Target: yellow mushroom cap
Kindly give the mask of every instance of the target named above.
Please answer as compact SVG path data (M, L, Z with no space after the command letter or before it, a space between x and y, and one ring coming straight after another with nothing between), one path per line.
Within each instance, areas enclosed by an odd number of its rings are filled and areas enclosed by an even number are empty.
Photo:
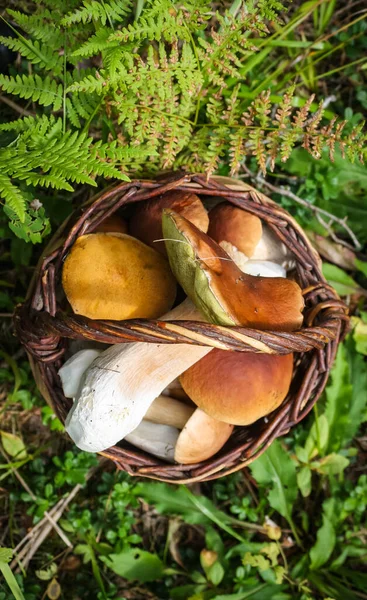
M138 318L158 318L172 307L176 293L176 282L170 270L167 260L154 250L133 237L118 233L97 233L82 236L77 239L65 261L62 274L62 284L68 300L74 312L93 319L103 319L120 320Z

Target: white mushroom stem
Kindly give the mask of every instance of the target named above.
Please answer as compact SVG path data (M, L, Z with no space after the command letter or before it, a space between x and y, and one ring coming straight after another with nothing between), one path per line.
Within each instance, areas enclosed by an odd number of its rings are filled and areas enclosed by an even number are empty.
M190 406L167 396L161 395L153 401L143 419L156 423L173 426L179 429L183 429L186 423L190 419L196 408L195 406Z
M256 261L251 259L245 263L241 270L245 273L253 276L272 277L286 277L286 269L282 266L274 262L268 261Z
M285 275L268 275L264 273L263 276L270 277L286 277L286 271L294 268L295 264L294 255L288 249L267 226L263 224L263 231L262 236L255 249L253 254L250 258L240 251L236 246L229 242L221 240L220 245L228 254L239 268L244 272L253 275L252 266L248 264L254 262L258 264L276 264L281 268Z
M171 426L153 423L147 420L143 420L132 432L125 436L125 440L140 449L163 459L169 462L174 462L174 458L175 448L180 432L179 430Z
M119 344L112 346L98 356L85 373L75 402L66 419L66 430L77 446L84 451L96 452L104 450L115 444L137 428L152 403L171 381L211 351L210 347L185 344L164 344L135 343L131 344ZM189 300L185 300L182 304L165 315L165 320L203 320L202 316Z
M295 264L294 255L279 239L268 226L264 224L263 229L262 236L256 247L252 256L251 255L251 260L260 261L270 261L278 264L282 266L287 270L293 268Z
M58 373L61 381L65 397L70 398L75 398L77 394L83 374L96 358L100 355L102 351L97 349L83 349L75 353L72 357L68 359L60 369Z

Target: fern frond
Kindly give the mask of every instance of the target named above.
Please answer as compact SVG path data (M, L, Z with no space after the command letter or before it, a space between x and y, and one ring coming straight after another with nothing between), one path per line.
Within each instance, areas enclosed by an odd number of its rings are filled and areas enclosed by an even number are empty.
M33 14L27 14L8 8L7 12L23 31L34 37L39 41L47 43L50 48L57 49L62 46L64 37L62 32L55 26L58 22L58 16L60 15L60 11L53 11L43 8L41 12Z
M25 221L26 207L26 200L23 194L20 189L12 184L11 179L4 174L0 173L0 195L5 201L7 205L14 213L21 223Z
M72 192L73 188L67 181L60 178L52 174L48 174L44 175L38 173L32 172L28 173L19 173L17 178L22 181L23 179L27 185L38 186L49 188L60 189Z
M229 154L230 158L230 171L231 175L235 175L239 170L241 165L241 161L243 160L245 155L244 142L243 131L240 129L230 134Z
M17 120L1 124L0 125L0 131L14 131L20 133L24 131L29 130L35 127L35 125L42 121L49 124L49 118L45 115L41 115L43 116L37 117L29 116L17 119Z
M103 27L94 34L87 39L83 44L73 51L73 56L78 57L82 57L87 58L96 55L106 49L111 48L111 43L109 39L111 35L111 28ZM120 45L116 42L112 47L116 47Z
M18 75L14 78L0 74L0 87L5 91L25 99L29 99L43 106L48 106L52 105L54 112L61 108L63 100L63 91L62 86L48 76L43 79L38 75Z
M33 43L31 40L27 40L22 36L18 38L4 37L0 35L0 42L12 50L20 53L21 55L32 63L38 65L48 71L52 71L56 75L62 71L63 62L61 57L46 43L41 43L36 40Z
M110 40L122 42L133 42L138 43L145 40L156 41L158 42L163 40L172 43L178 40L190 41L190 34L188 26L188 16L181 8L177 9L173 3L169 0L154 0L154 2L150 2L139 19L111 35Z
M83 0L83 6L63 18L61 22L62 26L68 26L75 23L87 23L91 21L98 22L105 26L108 21L111 25L113 21L120 22L130 13L132 4L131 0L108 0L101 2L97 0Z
M221 126L214 131L211 136L209 145L206 153L205 160L205 170L209 176L217 170L218 168L221 157L224 155L227 148L227 140L228 130L225 126Z
M87 75L86 77L69 85L67 89L67 93L74 92L96 93L101 96L106 95L111 84L111 80L107 77L102 76L97 70L95 76L91 75Z
M283 12L288 9L278 0L258 0L257 6L259 10L261 17L266 20L275 22L281 24L282 22L279 16L279 13Z
M257 51L257 47L252 44L249 38L249 34L256 36L263 35L267 30L266 26L258 17L256 10L250 7L248 11L242 10L235 19L227 10L224 15L217 14L216 16L220 27L218 31L213 30L211 40L199 37L198 42L198 51L203 71L210 82L223 88L226 87L226 78L231 77L239 80L242 78L240 70L244 58L250 54Z

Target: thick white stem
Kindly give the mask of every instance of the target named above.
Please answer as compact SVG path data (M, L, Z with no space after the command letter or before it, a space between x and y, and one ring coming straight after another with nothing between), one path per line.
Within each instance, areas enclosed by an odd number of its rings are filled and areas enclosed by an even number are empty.
M158 397L171 381L211 351L209 347L185 344L162 344L135 343L131 344L118 344L110 347L95 360L86 372L76 400L66 420L66 430L79 448L86 451L95 452L104 450L115 444L136 428L142 420L153 400ZM202 316L190 302L187 300L164 316L166 320L203 320Z
M153 423L144 419L135 430L125 436L125 440L138 448L163 459L170 462L174 462L174 456L176 444L180 433L179 430L171 426Z
M143 419L156 423L172 426L182 430L196 409L196 406L191 406L167 396L161 395L153 401Z

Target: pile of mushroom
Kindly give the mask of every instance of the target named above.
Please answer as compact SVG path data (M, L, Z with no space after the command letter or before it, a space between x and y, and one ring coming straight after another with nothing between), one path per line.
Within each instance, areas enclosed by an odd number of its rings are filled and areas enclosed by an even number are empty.
M244 326L267 330L294 331L302 326L303 295L297 283L286 278L286 270L293 267L293 257L259 218L227 203L219 203L209 213L196 195L174 191L139 205L128 222L116 215L106 219L95 232L78 238L65 261L62 276L64 292L73 312L95 319L159 318L163 320L197 320L227 326ZM58 371L65 396L74 400L66 421L66 430L79 448L92 452L102 451L124 440L133 446L169 462L195 464L208 459L219 451L229 439L235 426L252 424L278 408L287 396L293 374L293 354L281 355L229 352L224 349L192 344L155 344L138 342L112 345L105 350L91 346L72 355ZM174 307L178 282L187 298Z

